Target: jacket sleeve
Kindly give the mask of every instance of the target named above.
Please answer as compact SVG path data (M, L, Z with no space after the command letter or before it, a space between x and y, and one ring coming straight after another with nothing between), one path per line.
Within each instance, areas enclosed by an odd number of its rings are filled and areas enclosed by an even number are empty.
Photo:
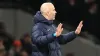
M56 39L57 38L52 35L54 34L51 34L43 35L43 32L42 31L38 29L39 30L34 30L32 33L32 40L33 44L43 45L46 44L50 43Z
M60 36L59 36L57 40L58 40L59 44L65 44L71 41L76 38L76 35L74 31L70 32L66 34L64 34Z

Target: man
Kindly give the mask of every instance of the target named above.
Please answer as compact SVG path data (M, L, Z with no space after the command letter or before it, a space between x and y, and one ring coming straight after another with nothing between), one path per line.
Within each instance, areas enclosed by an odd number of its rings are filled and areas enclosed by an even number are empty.
M83 27L82 20L76 30L68 33L69 34L62 34L64 35L61 34L63 30L61 22L60 24L59 24L57 28L53 25L53 20L55 20L55 16L57 12L56 13L55 8L53 4L49 2L45 3L43 3L40 8L40 12L39 10L34 17L34 25L32 29L32 43L34 44L33 49L32 56L61 56L60 45L60 44L64 44L68 43L68 42L73 40L76 36L76 35L80 33L81 31L82 25Z

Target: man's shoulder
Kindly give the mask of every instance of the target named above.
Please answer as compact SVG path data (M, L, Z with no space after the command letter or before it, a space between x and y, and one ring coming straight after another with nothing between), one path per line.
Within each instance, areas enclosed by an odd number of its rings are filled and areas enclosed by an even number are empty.
M45 25L41 23L38 23L34 25L33 29L42 29L46 26Z

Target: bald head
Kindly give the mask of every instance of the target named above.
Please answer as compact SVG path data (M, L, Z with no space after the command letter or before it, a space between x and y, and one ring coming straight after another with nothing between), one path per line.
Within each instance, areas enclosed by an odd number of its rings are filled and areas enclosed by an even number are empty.
M42 13L46 13L47 12L51 10L49 9L53 9L51 8L55 6L51 3L49 2L46 3L43 3L40 8L40 10Z
M40 10L43 16L47 18L45 19L53 20L55 18L55 14L56 14L55 8L53 4L49 2L45 2L47 3L43 3L40 8Z

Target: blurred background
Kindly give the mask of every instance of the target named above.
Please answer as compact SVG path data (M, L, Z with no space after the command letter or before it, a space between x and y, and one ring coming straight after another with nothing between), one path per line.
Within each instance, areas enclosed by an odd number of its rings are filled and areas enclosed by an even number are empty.
M45 2L52 2L54 5L57 12L56 19L54 22L55 25L58 25L60 22L63 23L64 30L63 33L67 33L71 31L74 31L77 27L80 21L83 20L83 26L81 34L75 39L71 42L67 43L69 44L63 45L61 46L62 50L62 56L100 56L100 33L99 35L100 29L99 24L100 24L99 20L100 16L100 1L98 0L0 0L0 56L30 56L31 52L32 52L31 39L31 30L33 23L32 23L34 18L33 17L37 11L39 11L41 4Z

